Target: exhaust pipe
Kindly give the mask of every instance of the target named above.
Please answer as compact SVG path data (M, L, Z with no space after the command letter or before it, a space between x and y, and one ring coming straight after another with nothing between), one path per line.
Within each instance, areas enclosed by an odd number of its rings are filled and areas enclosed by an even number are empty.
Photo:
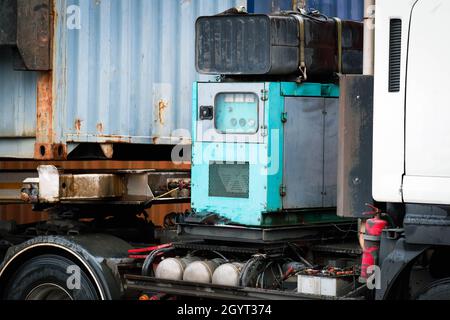
M375 45L375 8L376 0L364 0L364 48L363 75L374 75L374 59L375 53L374 49Z

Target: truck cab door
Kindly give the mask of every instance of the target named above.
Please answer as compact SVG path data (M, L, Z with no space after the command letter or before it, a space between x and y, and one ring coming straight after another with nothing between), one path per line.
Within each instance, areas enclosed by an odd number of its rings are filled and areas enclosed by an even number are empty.
M405 136L405 173L402 190L404 203L450 204L450 80L450 39L446 33L450 11L450 1L440 0L419 0L412 10L408 54L406 97Z

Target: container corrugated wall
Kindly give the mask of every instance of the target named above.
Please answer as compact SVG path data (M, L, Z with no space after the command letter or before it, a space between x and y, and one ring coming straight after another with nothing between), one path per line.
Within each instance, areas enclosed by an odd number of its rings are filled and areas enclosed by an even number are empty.
M36 96L37 74L33 72L14 71L12 67L13 65L13 58L12 51L7 48L0 48L0 156L9 157L25 157L34 150L34 141L36 126ZM18 144L17 137L22 143Z
M316 9L328 16L337 17L350 20L362 21L364 12L364 0L307 0L308 7Z
M102 1L68 0L57 1L58 25L56 58L57 74L56 83L61 83L65 93L56 96L57 109L65 106L66 114L62 129L68 142L106 142L113 141L137 143L153 143L169 144L178 143L180 135L173 132L178 129L184 129L190 132L192 84L198 77L194 65L194 39L195 33L194 22L198 16L216 14L236 5L237 1L185 0L116 0ZM63 14L67 8L78 8L81 17L79 27L71 21L71 15ZM72 23L73 30L64 27ZM181 137L189 137L187 133Z
M194 54L195 21L198 16L216 14L232 7L246 4L246 0L88 0L54 0L55 30L53 60L53 99L49 108L50 126L41 131L45 138L36 142L51 145L90 142L106 143L119 142L153 144L176 144L182 139L190 140L191 117L192 83L200 78L195 71ZM0 95L1 114L9 113L0 117L0 157L33 158L39 148L34 148L36 124L36 104L37 73L22 73L13 70L12 63L5 53L0 52L0 92L5 94ZM40 83L45 89L45 79Z

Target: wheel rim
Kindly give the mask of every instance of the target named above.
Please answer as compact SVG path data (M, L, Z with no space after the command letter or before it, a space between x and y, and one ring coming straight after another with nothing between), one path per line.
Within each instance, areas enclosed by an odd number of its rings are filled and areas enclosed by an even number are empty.
M62 287L56 284L52 283L45 283L33 288L27 296L25 300L41 300L39 301L46 300L73 300L73 299L69 292Z

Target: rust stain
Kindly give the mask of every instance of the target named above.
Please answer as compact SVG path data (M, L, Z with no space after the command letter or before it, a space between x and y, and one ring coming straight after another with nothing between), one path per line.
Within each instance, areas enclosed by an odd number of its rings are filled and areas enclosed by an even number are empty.
M21 189L22 187L22 183L0 183L0 190L6 190Z
M50 72L40 73L37 86L37 125L37 138L38 142L47 143L51 142L53 139L53 119L52 96L52 75Z
M162 205L154 206L150 209L146 210L149 216L149 221L150 221L157 226L163 226L164 224L164 219L166 215L172 212L184 213L187 210L191 210L191 208L190 204L166 204Z
M75 122L75 129L77 132L77 134L79 134L81 130L82 120L80 119L76 119Z
M168 102L167 102L162 99L160 99L158 103L158 111L159 111L158 115L159 123L162 125L166 124L165 123L165 119L164 115L165 111L168 107Z
M48 214L45 212L37 212L33 211L32 205L16 205L10 204L12 205L0 205L0 220L9 221L13 220L19 225L34 223L42 221L48 220Z
M34 152L34 158L38 160L65 160L67 157L67 148L65 144L57 143L54 130L54 124L53 120L54 116L53 103L53 91L52 93L53 80L52 71L47 72L40 72L37 83L37 98L36 121L36 140Z
M58 161L67 159L67 145L63 144L40 143L36 143L35 146L35 159L40 160L58 160Z
M97 128L97 132L101 134L102 132L103 134L103 125L102 123L98 123L96 127Z
M132 143L132 138L127 136L112 135L108 135L100 134L95 136L102 139L104 139L105 140L101 143L111 144L118 143Z
M100 146L106 158L111 159L112 159L114 152L114 145L112 144L101 144Z
M190 171L190 164L185 164L177 165L169 161L118 161L114 160L96 161L35 161L29 160L27 161L0 161L0 170L25 171L30 171L34 172L39 165L54 165L68 172L75 171L82 171L88 173L91 171L108 170L122 170L133 169L137 170L144 169ZM46 221L48 217L46 212L34 212L31 205L22 205L0 205L0 220L15 220L19 225L33 223L40 221ZM166 204L162 205L154 206L148 211L151 221L158 226L163 226L164 217L171 212L183 212L190 209L190 204ZM22 187L17 185L18 189Z
M36 116L37 114L36 133L35 158L46 160L52 158L52 151L47 147L54 142L53 114L52 79L52 72L40 72L37 84L37 109Z
M67 145L63 144L53 144L52 146L53 158L59 160L65 160L67 157Z
M14 205L0 205L0 220L9 221L14 220L19 225L34 223L48 220L48 216L47 212L39 212L33 211L32 205ZM147 210L149 216L149 220L153 222L157 226L163 226L164 218L168 213L173 212L184 212L191 209L189 204L165 204L163 205L155 206Z
M95 161L33 161L0 161L0 170L9 170L16 171L20 170L31 171L35 171L39 165L54 165L65 170L102 170L111 169L118 170L137 169L135 170L143 169L166 170L190 170L191 168L190 164L175 164L170 161L121 161L117 160Z

